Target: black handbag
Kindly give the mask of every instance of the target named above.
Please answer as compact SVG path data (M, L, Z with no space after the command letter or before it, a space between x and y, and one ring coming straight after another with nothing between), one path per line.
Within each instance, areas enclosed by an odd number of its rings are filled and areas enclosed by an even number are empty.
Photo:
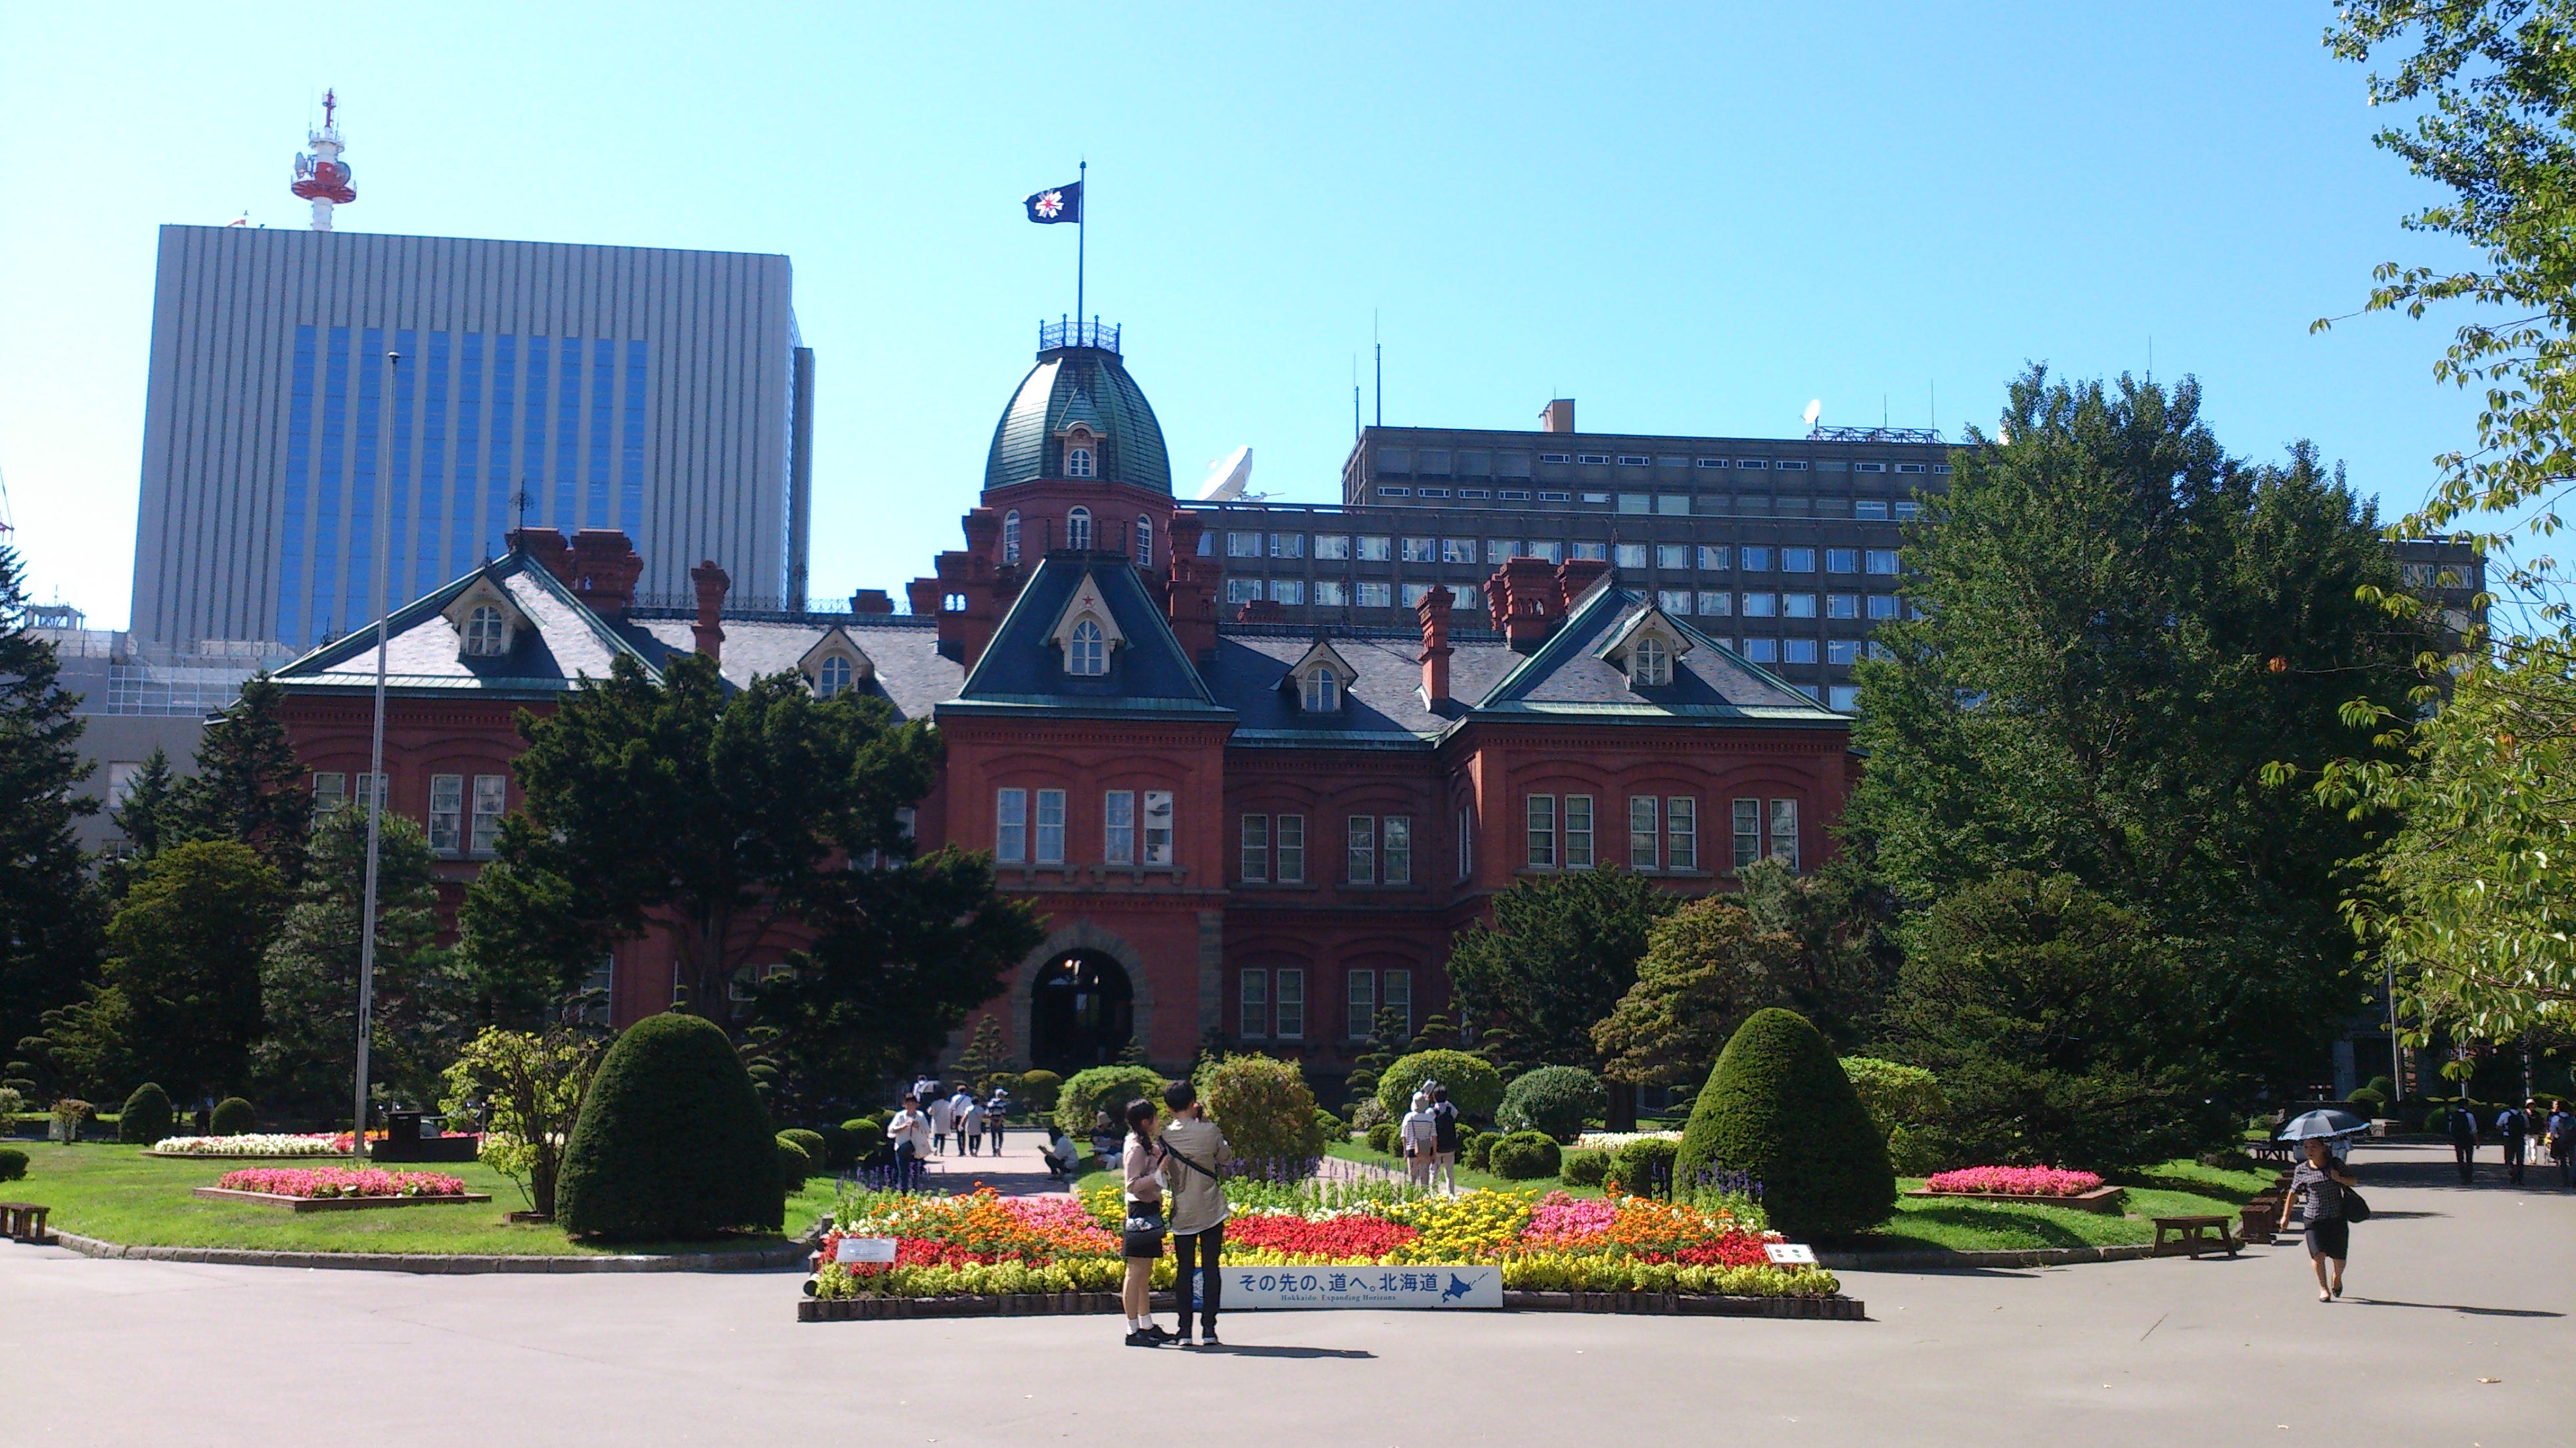
M2363 1222L2370 1218L2371 1210L2366 1201L2356 1189L2348 1186L2340 1186L2342 1213L2343 1219L2348 1222Z
M1154 1258L1162 1255L1166 1221L1161 1205L1130 1202L1122 1236L1122 1255L1131 1258Z

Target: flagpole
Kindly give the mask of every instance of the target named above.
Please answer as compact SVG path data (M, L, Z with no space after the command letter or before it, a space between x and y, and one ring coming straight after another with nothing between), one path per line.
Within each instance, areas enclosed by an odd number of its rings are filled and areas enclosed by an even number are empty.
M1078 169L1077 194L1079 198L1077 217L1077 306L1075 314L1076 338L1080 339L1084 316L1084 290L1085 248L1087 240L1087 186L1083 184L1087 177L1087 158L1080 162Z

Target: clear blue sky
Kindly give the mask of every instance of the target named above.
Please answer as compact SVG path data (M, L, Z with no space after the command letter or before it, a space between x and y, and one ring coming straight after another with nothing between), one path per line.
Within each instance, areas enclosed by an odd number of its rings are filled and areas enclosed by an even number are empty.
M2369 317L2311 337L2310 320L2357 306L2375 261L2451 255L2395 223L2431 193L2371 145L2359 71L2324 54L2325 4L1296 7L546 5L404 7L6 6L0 18L0 464L35 587L121 627L129 594L156 224L305 221L286 184L315 96L336 85L362 201L339 212L345 229L787 253L819 378L813 591L899 586L957 540L996 414L1031 357L1034 322L1072 307L1073 231L1026 224L1019 198L1091 161L1090 295L1160 413L1184 496L1211 459L1252 444L1256 490L1331 502L1351 435L1351 365L1382 316L1389 423L1526 427L1550 394L1576 397L1586 429L1792 436L1811 396L1837 421L1915 424L1988 424L2025 359L2083 376L2144 369L2201 377L2221 440L2248 455L2310 437L2391 508L2421 498L2434 454L2465 439L2472 405L2428 376L2450 324Z

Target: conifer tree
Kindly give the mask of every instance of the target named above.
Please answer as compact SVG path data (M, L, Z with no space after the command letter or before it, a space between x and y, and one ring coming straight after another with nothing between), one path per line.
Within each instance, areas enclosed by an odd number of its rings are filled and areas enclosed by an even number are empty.
M95 770L76 750L83 725L74 712L80 697L60 687L57 652L30 627L20 561L14 550L0 546L0 1050L39 1030L41 1012L73 1001L98 958L102 912L73 828L75 820L96 811L97 802L74 792Z
M175 816L186 838L237 840L254 848L291 887L301 883L306 869L306 844L312 821L311 794L302 765L288 741L279 712L284 689L262 672L246 682L237 700L207 726L197 752L197 773L177 786Z

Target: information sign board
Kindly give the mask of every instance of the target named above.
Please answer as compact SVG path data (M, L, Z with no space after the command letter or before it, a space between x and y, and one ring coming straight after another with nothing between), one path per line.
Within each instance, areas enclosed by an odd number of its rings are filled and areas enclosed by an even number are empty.
M844 1237L837 1241L835 1259L840 1264L868 1263L893 1263L896 1259L896 1240L889 1238Z
M1428 1265L1412 1267L1228 1267L1223 1270L1222 1308L1226 1310L1396 1309L1500 1309L1503 1305L1502 1269L1497 1265L1471 1266Z
M1777 1265L1817 1265L1817 1258L1812 1246L1803 1244L1767 1243L1765 1249L1770 1261Z

